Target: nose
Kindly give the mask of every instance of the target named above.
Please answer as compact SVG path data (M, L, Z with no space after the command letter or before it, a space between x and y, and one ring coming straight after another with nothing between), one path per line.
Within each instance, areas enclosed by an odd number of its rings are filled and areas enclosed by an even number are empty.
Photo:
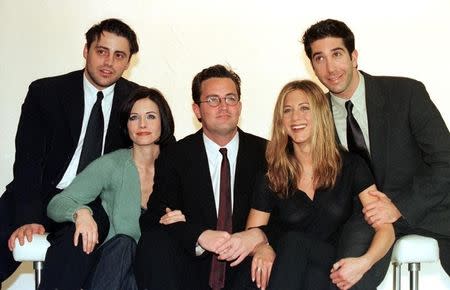
M326 60L326 68L328 73L331 73L335 70L335 66L333 62L329 60Z
M141 128L145 128L146 126L146 122L145 118L139 118L139 127Z
M104 64L110 66L112 66L114 62L114 55L112 54L107 54L104 58Z
M219 109L227 109L229 105L226 103L226 99L224 98L219 98L219 106L218 104Z

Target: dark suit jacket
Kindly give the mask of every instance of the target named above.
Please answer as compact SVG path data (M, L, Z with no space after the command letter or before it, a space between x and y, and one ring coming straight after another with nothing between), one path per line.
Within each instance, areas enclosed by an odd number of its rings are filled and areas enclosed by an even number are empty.
M375 176L377 188L390 197L402 214L409 227L422 229L443 235L450 236L450 134L439 112L431 100L423 84L415 80L397 77L372 76L363 72L365 82L366 98L369 132L372 169Z
M14 211L16 217L12 222L18 226L27 223L46 223L46 205L55 193L55 189L67 168L74 153L80 136L84 107L83 69L59 76L41 79L31 83L28 93L23 104L16 137L16 152L13 172L15 178L7 186L1 202L6 202L8 207ZM107 131L104 152L106 153L127 146L127 140L119 128L119 108L121 104L128 96L130 91L138 85L121 78L116 83L110 119Z
M185 214L187 222L177 223L167 226L171 235L176 239L181 242L183 247L191 254L195 256L195 245L200 234L207 229L216 229L217 219L212 185L206 152L202 135L202 129L194 134L186 137L164 151L157 160L154 188L148 203L148 211L140 218L141 231L145 230L159 224L159 219L163 214L166 206L172 209L179 209ZM239 146L236 166L234 190L233 219L233 232L241 231L245 229L246 220L249 212L256 176L266 170L265 154L266 140L239 130Z

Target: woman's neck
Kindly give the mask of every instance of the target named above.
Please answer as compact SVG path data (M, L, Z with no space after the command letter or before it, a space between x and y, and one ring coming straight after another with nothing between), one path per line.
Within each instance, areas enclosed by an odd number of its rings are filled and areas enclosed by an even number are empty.
M138 168L146 168L154 166L155 160L158 158L160 151L159 145L153 144L151 145L143 146L135 145L133 146L132 151L132 156L135 163Z

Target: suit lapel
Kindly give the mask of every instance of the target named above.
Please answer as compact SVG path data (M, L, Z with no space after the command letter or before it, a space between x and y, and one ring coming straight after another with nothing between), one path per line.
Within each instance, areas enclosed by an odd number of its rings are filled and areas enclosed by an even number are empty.
M72 137L74 146L76 146L78 142L81 130L82 123L84 111L84 100L83 77L83 71L79 71L79 73L75 74L74 77L68 80L64 88L58 88L61 92L61 96L59 99L65 115L69 124L70 133Z
M117 128L121 128L120 123L120 107L124 99L128 97L125 91L123 83L121 77L116 83L114 90L114 94L113 99L110 116L105 141L104 150L105 154L120 146L114 144L114 140L116 143L120 140L124 139L122 135L123 134L122 130L117 130Z
M211 177L207 155L205 147L203 140L203 135L202 130L198 130L195 136L193 147L191 151L192 153L190 157L195 160L189 164L194 164L194 166L191 170L198 173L194 180L200 181L197 182L199 197L198 195L199 205L206 218L206 222L211 224L209 225L215 228L217 223L217 210L215 204L214 194L212 184Z
M248 157L248 153L250 149L247 141L245 133L239 129L239 145L237 158L236 162L235 177L234 189L233 220L233 228L236 229L236 222L239 222L240 217L248 215L247 199L249 198L246 192L249 187L248 173L255 169L250 163L245 161Z
M386 107L386 97L381 89L377 84L375 79L371 76L363 72L362 73L364 76L367 114L368 120L371 156L373 171L375 175L377 185L380 187L384 184L385 174L386 152L389 133L389 125L386 121L389 117L389 111Z

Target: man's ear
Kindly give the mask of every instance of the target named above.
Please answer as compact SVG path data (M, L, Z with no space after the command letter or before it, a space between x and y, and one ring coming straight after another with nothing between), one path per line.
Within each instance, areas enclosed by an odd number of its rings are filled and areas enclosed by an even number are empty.
M193 111L196 116L198 120L201 120L201 114L199 105L195 103L193 103L192 106Z
M357 61L358 57L358 53L356 49L352 52L351 56L353 67L356 68L358 67L358 63Z
M83 50L83 56L86 60L87 59L88 53L88 48L86 43Z

